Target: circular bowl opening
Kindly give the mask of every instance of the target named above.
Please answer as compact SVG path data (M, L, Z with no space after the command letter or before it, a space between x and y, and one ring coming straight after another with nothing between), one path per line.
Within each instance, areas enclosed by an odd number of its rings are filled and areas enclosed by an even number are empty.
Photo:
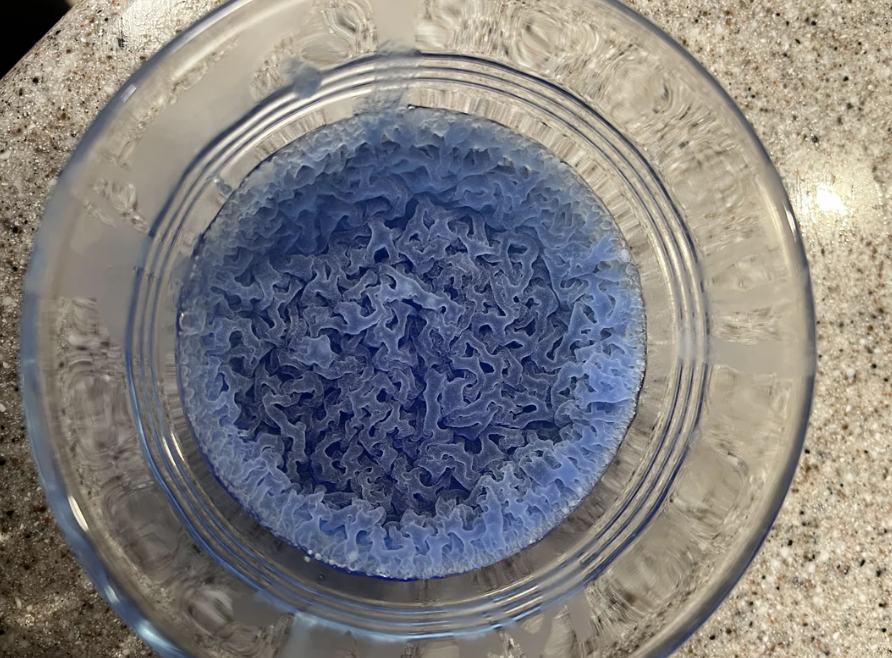
M259 656L450 650L469 655L667 655L713 610L752 558L778 510L795 467L807 420L815 365L813 315L807 267L784 190L755 136L721 89L677 46L631 11L606 0L527 5L467 1L380 3L243 0L228 4L187 31L147 64L100 115L64 172L46 212L26 284L22 360L27 419L40 473L59 521L87 572L123 618L162 655ZM333 515L355 498L381 502L380 528L406 518L406 508L435 520L464 505L484 472L502 483L511 468L481 465L486 430L529 483L521 485L552 504L539 517L505 513L503 531L480 534L497 517L464 517L462 540L431 558L430 532L422 555L380 533L378 549L353 515L355 547L329 544L334 516L322 520L330 534L292 535L281 510L298 508L271 493L272 472L285 473L298 427L314 451L329 434L311 429L322 413L385 370L373 329L402 321L418 329L479 293L447 281L450 262L475 263L487 281L519 282L529 250L536 251L516 302L571 288L555 271L589 277L624 315L618 335L596 311L596 290L560 300L554 351L573 328L582 337L550 374L533 358L498 379L492 362L470 379L482 390L450 405L420 390L435 377L461 391L463 354L417 361L414 399L401 402L408 428L445 449L413 456L443 479L392 493L393 475L317 494ZM283 316L293 336L279 346L297 360L275 386L315 372L330 387L276 425L291 427L287 445L267 421L246 421L256 374L224 405L207 392L221 371L208 371L218 318L205 307L213 284L236 320L245 318L236 288L265 282L228 269L235 253L262 233L264 203L284 184L311 197L323 182L300 188L300 169L311 160L336 177L365 168L393 183L393 153L406 149L399 181L416 201L405 207L390 197L339 200L348 208L327 224L347 263L367 258L350 276L373 292L351 298L343 280L319 327L297 332L297 313ZM575 421L551 397L562 366L581 368L582 354L614 354L617 334L630 357L608 373L625 386L624 406L572 396ZM481 300L476 321L457 310L432 333L468 336L494 357L526 348L508 335L530 326L519 311L510 323L496 301ZM264 260L291 269L292 296L304 295L336 248L315 243ZM447 179L446 151L492 162L479 178L490 197L467 181L429 207L432 185ZM554 457L560 428L575 441L601 421L612 423L602 462ZM239 437L256 441L267 432L267 476L253 477L213 451ZM226 327L227 379L258 368L244 331ZM527 401L506 421L494 402L485 423L468 410L485 390ZM570 218L542 239L535 222L502 227L497 218L546 215L562 203L566 201ZM309 451L275 492L285 496L295 482L319 487L324 467ZM407 246L412 217L425 233L415 250L442 249L423 264L403 249L372 248L382 235ZM516 189L532 176L548 182L533 195L492 194L496 173ZM389 400L382 388L331 426L341 428ZM369 473L395 463L368 443ZM389 319L359 330L345 330L376 312L375 299ZM467 448L470 476L452 458L457 441ZM329 369L349 358L358 363L349 380ZM363 188L356 180L326 188L332 195ZM435 159L442 167L419 178L415 166ZM336 206L328 201L307 206L314 218ZM347 463L347 439L328 456ZM562 477L531 478L543 464ZM485 241L472 246L477 215ZM264 497L235 481L265 485ZM611 249L592 257L601 237ZM552 436L547 451L532 442Z

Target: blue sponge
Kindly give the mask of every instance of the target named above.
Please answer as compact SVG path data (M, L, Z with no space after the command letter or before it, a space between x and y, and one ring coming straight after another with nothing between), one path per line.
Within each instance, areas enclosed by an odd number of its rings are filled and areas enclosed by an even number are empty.
M440 110L406 109L364 114L320 129L288 146L257 168L226 204L200 242L179 304L178 363L184 406L198 443L219 480L256 519L285 541L336 567L397 580L437 577L490 565L539 540L588 495L617 449L632 418L644 369L644 312L637 273L615 224L574 172L540 146L494 123Z

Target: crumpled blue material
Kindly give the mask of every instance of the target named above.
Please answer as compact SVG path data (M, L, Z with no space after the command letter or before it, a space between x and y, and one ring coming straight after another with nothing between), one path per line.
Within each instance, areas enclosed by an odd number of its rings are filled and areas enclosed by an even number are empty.
M437 577L493 564L543 537L591 492L619 445L634 414L645 363L644 312L637 272L615 224L587 186L564 164L540 146L496 124L443 110L407 109L364 114L322 128L286 147L258 167L231 197L197 247L190 276L180 296L178 363L184 407L199 446L222 484L258 520L279 537L330 565L365 574L402 579Z

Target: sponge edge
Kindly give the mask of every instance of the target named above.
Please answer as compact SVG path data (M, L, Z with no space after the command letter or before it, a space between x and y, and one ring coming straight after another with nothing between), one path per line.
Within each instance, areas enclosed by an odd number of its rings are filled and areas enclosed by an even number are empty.
M219 480L250 514L280 538L331 565L359 573L397 579L431 578L472 570L504 559L543 537L589 494L620 444L634 413L645 365L644 312L637 273L617 227L592 193L573 171L540 146L496 124L443 110L406 109L364 114L319 129L278 152L247 177L200 240L180 302L178 365L184 407L199 446Z

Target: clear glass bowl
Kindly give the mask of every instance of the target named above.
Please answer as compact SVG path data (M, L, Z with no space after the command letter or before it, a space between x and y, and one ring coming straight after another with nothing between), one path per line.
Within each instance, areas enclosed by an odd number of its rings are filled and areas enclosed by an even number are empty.
M807 422L815 367L814 319L808 272L798 230L780 180L752 130L724 92L680 47L635 13L612 0L324 0L235 0L183 33L141 69L102 112L67 166L48 206L26 282L22 335L23 395L35 458L56 517L84 568L123 619L162 656L318 658L344 655L581 656L666 656L711 613L745 570L775 518L796 466ZM190 434L179 399L175 355L177 296L197 241L229 195L262 160L303 134L381 103L447 109L490 119L542 144L574 169L601 199L624 234L641 277L647 320L647 367L635 418L605 476L580 506L541 541L490 567L434 580L391 581L334 570L283 543L254 521L215 480Z

